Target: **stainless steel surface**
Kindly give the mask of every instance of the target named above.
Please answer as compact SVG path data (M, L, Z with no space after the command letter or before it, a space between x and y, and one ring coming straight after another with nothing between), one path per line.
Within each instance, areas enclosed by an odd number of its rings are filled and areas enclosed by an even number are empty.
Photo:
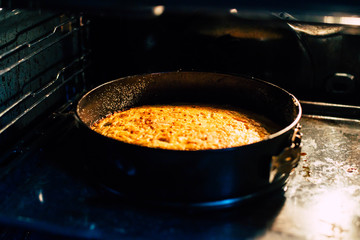
M302 155L300 162L290 178L285 194L286 200L279 214L275 217L268 230L260 239L360 239L360 233L360 149L360 122L356 120L320 117L312 115L303 117L301 121L303 136L302 140L303 144Z

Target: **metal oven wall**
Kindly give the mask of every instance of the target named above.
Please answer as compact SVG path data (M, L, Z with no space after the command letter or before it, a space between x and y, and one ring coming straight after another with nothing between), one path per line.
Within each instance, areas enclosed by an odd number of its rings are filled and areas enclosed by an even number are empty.
M99 79L108 80L127 75L151 72L191 70L200 71L221 72L250 75L276 84L292 92L302 100L337 103L356 105L360 104L359 90L360 64L359 54L360 28L355 25L341 25L320 23L302 22L291 19L285 14L270 14L259 17L247 16L240 13L233 14L228 12L223 12L216 14L212 13L165 11L160 16L138 17L123 17L117 16L107 17L90 16L92 29L92 45L94 64Z
M359 3L355 1L323 1L319 0L293 1L235 1L231 0L217 1L142 1L97 0L85 1L6 0L0 2L0 6L9 9L17 8L51 10L84 14L90 21L93 34L91 36L94 64L97 74L93 80L101 82L110 80L124 75L160 71L187 70L197 70L242 73L261 78L279 85L289 90L303 100L360 105L358 93L359 87L359 43Z
M67 15L44 11L16 10L0 10L0 17L1 27L0 37L0 140L9 142L34 120L42 114L52 108L57 104L73 99L78 93L83 91L84 85L84 70L87 64L87 51L83 42L86 35L84 30L86 25L79 16Z

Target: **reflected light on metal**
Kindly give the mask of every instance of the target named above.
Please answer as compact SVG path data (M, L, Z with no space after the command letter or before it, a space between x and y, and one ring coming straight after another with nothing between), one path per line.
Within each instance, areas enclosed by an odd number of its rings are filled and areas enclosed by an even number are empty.
M354 25L360 26L360 17L345 17L329 16L325 16L324 18L324 22L327 23L337 24Z
M38 200L39 198L40 203L44 203L44 199L42 190L40 190L38 196Z
M353 220L354 214L354 210L358 207L352 196L345 192L341 189L335 189L330 191L323 193L318 199L317 203L311 209L311 216L309 219L311 222L311 228L313 228L313 232L317 232L324 236L327 236L336 238L340 238L347 234L347 236L351 235L348 228Z
M162 5L158 5L158 6L153 7L152 12L153 10L153 14L156 16L158 16L162 15L165 9L166 8Z
M238 13L237 9L233 8L234 9L230 9L229 12L232 14L237 14Z

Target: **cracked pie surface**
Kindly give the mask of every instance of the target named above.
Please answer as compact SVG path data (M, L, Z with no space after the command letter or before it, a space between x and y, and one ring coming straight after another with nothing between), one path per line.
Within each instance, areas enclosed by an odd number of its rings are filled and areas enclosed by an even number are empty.
M241 111L223 107L203 105L185 105L147 105L131 108L124 111L116 112L101 119L91 126L93 130L105 136L119 140L128 143L154 148L158 148L174 150L197 150L218 149L234 147L249 144L260 141L270 134L263 124L250 114L246 114Z

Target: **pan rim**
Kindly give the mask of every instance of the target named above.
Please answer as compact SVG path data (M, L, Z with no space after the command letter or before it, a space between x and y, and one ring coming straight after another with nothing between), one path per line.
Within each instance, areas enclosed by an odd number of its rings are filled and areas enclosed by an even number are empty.
M277 85L263 80L255 77L241 74L233 74L214 72L190 71L167 71L163 72L158 72L139 74L121 77L113 80L108 81L97 86L93 88L84 94L78 101L76 105L76 109L75 114L79 122L93 133L103 138L123 144L131 146L140 147L144 149L173 152L187 152L191 153L198 152L207 152L232 151L237 149L250 147L258 144L262 144L267 142L278 137L295 128L299 122L302 116L302 108L300 102L293 94L288 91ZM271 134L260 141L244 145L225 148L210 149L190 150L172 149L158 148L145 146L129 143L114 139L110 137L105 136L91 129L89 125L84 122L80 116L80 104L82 100L95 91L107 85L120 81L131 78L140 78L146 76L150 76L162 74L175 74L173 73L196 74L213 74L226 76L239 77L254 81L260 82L262 84L270 86L279 90L284 93L288 95L292 101L298 112L296 118L292 122L292 123L281 129Z

